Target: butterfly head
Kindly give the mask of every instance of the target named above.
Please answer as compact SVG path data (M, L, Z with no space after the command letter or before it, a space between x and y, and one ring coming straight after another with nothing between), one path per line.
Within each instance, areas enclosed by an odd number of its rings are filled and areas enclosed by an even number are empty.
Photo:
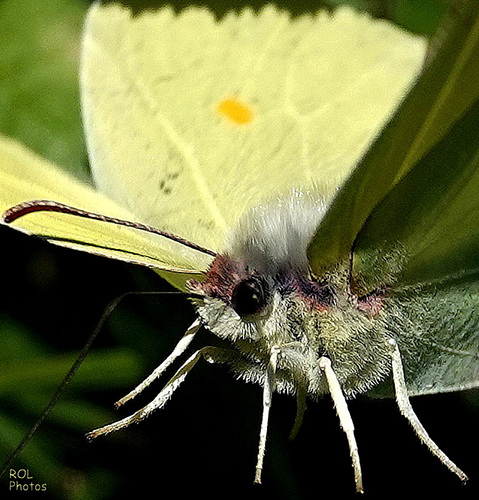
M332 275L318 278L310 274L306 253L307 245L325 210L326 202L321 199L314 204L306 200L294 197L271 207L259 207L241 222L231 239L229 249L215 258L203 282L190 282L190 290L205 297L197 303L198 313L204 326L215 335L231 343L236 355L233 369L245 379L262 383L271 353L275 349L279 351L276 390L292 393L297 392L299 385L307 386L307 394L314 397L328 390L318 364L323 355L331 359L346 393L351 395L367 390L389 371L389 363L384 346L388 339L381 320L382 299L379 295L362 300L351 293L348 285L346 268ZM357 377L359 371L368 376Z

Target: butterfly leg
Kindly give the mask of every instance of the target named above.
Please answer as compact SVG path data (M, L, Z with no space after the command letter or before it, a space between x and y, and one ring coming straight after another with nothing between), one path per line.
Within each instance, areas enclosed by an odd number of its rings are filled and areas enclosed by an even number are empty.
M331 396L339 418L341 427L345 433L348 441L354 472L357 493L363 493L362 475L357 444L354 433L354 425L348 409L347 403L340 385L335 373L332 368L330 359L326 357L322 357L319 361L319 365L321 369L325 374Z
M269 416L272 401L272 397L275 387L275 379L276 375L277 361L280 350L278 346L274 346L271 350L271 356L267 368L263 391L263 409L261 426L260 431L260 436L255 476L254 482L260 484L266 445L266 441Z
M202 357L210 362L217 363L224 363L231 359L232 355L229 351L216 347L208 346L200 349L193 354L188 359L178 370L156 397L147 405L133 414L125 418L113 423L94 430L86 434L88 439L92 439L105 434L119 430L142 420L155 410L163 407L186 377L190 371Z
M420 439L436 457L453 472L464 482L468 480L467 475L452 462L447 456L436 444L430 437L416 415L410 403L406 385L400 352L396 342L391 338L391 343L394 347L392 353L392 371L397 403L401 413L409 422Z
M115 407L117 408L135 397L140 393L155 380L160 377L163 372L187 349L201 325L200 320L196 319L188 329L168 357L144 380L128 394L115 403Z
M290 440L294 439L299 431L303 421L304 414L306 410L307 385L306 380L296 380L296 389L297 409L294 424L289 436Z

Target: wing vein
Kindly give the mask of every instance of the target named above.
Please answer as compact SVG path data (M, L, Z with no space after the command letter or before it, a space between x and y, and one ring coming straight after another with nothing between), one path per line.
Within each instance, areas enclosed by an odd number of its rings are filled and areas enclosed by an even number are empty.
M155 99L147 85L142 81L138 73L132 74L131 69L128 64L125 64L125 69L129 80L137 91L139 96L142 100L147 108L153 110L152 116L161 130L163 130L171 144L173 145L183 159L190 172L192 180L197 186L199 196L217 224L223 231L227 229L228 225L214 198L214 196L206 180L200 163L194 153L194 147L186 141L177 130L174 125L160 109L158 105L158 100ZM131 47L135 45L131 41L128 46Z

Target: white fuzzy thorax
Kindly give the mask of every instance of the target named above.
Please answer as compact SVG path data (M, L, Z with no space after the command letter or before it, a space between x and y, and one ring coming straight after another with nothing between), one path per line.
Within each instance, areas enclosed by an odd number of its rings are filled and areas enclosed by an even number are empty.
M226 253L236 258L244 260L256 268L266 272L281 268L291 268L299 270L306 270L308 265L306 249L315 231L323 217L329 204L329 200L321 194L293 190L291 194L254 208L242 218L229 238Z

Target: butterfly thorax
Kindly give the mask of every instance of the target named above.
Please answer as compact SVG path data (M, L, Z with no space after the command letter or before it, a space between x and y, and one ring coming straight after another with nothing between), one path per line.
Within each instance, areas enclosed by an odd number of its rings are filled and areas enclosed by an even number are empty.
M350 290L346 263L335 273L322 277L315 277L309 271L306 254L307 245L324 212L326 203L322 198L315 204L296 197L272 207L260 207L241 222L231 240L230 249L216 257L209 269L205 281L190 283L191 289L205 297L196 307L204 326L217 336L230 342L235 355L229 362L238 375L247 380L263 384L268 363L274 348L279 351L276 387L279 392L296 393L301 386L312 398L329 390L318 360L325 356L329 358L346 395L350 396L367 390L382 380L389 371L388 340L382 313L383 299L379 293L360 298Z

